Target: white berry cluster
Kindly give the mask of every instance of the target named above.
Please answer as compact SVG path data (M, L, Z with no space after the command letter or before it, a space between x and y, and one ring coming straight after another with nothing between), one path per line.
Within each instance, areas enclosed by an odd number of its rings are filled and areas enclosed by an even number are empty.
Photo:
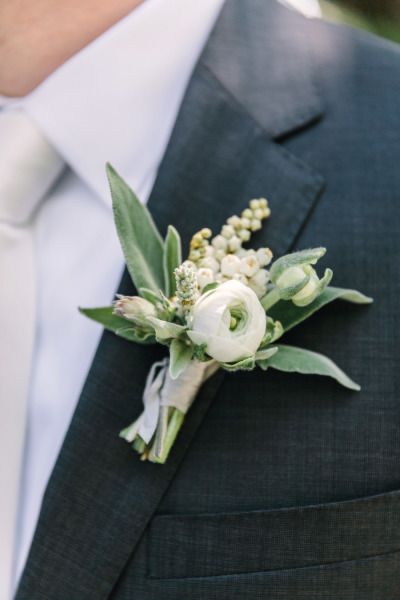
M262 297L265 293L269 277L268 271L264 268L272 261L272 253L269 248L261 248L257 251L244 249L242 245L250 240L251 234L262 227L262 221L270 216L270 209L265 198L251 200L248 207L242 212L240 217L236 215L229 218L222 228L220 234L211 239L212 232L208 229L203 229L194 235L191 241L189 260L182 264L195 272L198 286L201 292L207 285L214 283L222 283L231 279L237 279L254 290L258 297Z

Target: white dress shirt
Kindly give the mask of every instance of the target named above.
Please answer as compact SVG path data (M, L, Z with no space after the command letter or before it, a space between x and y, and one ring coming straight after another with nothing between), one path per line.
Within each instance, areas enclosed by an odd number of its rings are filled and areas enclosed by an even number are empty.
M320 6L318 0L280 0L280 2L290 8L293 8L304 14L306 16L312 18L321 18L321 11Z
M45 198L35 223L36 266L38 287L36 336L31 376L24 464L21 480L20 502L15 553L15 585L20 578L33 536L46 486L73 414L102 332L101 327L78 314L78 306L99 306L111 303L123 270L123 259L113 223L110 199L104 167L109 160L134 189L143 202L147 201L174 124L190 75L220 11L224 0L202 0L198 2L183 0L146 0L143 4L65 63L29 95L20 99L0 98L0 107L8 104L22 107L65 159L67 165L60 180Z

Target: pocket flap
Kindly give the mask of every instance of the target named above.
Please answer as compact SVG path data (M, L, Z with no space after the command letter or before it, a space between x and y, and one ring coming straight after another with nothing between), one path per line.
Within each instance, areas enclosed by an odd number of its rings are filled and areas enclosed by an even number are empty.
M190 515L161 515L154 518L150 527L149 538L149 576L155 578L203 577L285 569L351 560L382 554L400 549L400 490L379 495L348 501L283 509L235 513Z

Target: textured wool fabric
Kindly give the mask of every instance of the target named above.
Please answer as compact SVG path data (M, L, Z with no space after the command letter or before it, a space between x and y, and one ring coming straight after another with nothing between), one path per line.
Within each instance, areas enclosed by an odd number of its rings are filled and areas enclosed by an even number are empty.
M400 585L400 372L398 368L400 296L399 109L400 53L398 48L368 35L317 21L307 21L270 0L228 0L193 76L149 202L161 231L171 222L181 231L185 247L192 233L203 225L218 229L228 215L239 212L250 197L268 196L273 213L267 226L254 237L254 246L269 245L276 255L291 250L326 244L329 251L321 266L333 266L335 286L358 288L376 300L369 308L336 302L289 334L284 341L328 354L363 386L360 393L351 392L324 378L258 371L216 375L204 385L190 411L168 462L163 466L142 463L116 433L141 412L141 395L149 366L166 353L162 347L140 347L105 333L45 496L42 513L16 600L133 600L261 600L398 600ZM126 275L120 291L133 293Z

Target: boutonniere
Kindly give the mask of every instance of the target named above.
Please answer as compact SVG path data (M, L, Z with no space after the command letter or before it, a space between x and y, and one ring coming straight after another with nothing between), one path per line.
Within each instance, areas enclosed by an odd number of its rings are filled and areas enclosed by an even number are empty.
M333 272L328 268L320 279L314 267L326 252L325 248L315 248L292 253L274 260L270 248L253 249L248 246L252 233L260 229L263 221L271 215L267 199L252 199L240 216L230 216L216 236L206 227L193 234L187 260L183 260L179 232L170 224L165 240L159 233L150 213L112 167L108 165L107 170L113 202L114 219L128 269L138 294L132 297L118 296L113 306L80 310L84 314L125 339L141 344L163 344L169 348L169 357L152 365L148 375L143 394L144 409L137 419L119 434L146 460L157 463L165 462L201 385L220 368L230 372L258 368L330 376L351 390L360 390L359 386L326 356L305 349L277 343L287 331L296 326L326 305L337 299L359 304L368 304L373 300L355 290L329 287Z

